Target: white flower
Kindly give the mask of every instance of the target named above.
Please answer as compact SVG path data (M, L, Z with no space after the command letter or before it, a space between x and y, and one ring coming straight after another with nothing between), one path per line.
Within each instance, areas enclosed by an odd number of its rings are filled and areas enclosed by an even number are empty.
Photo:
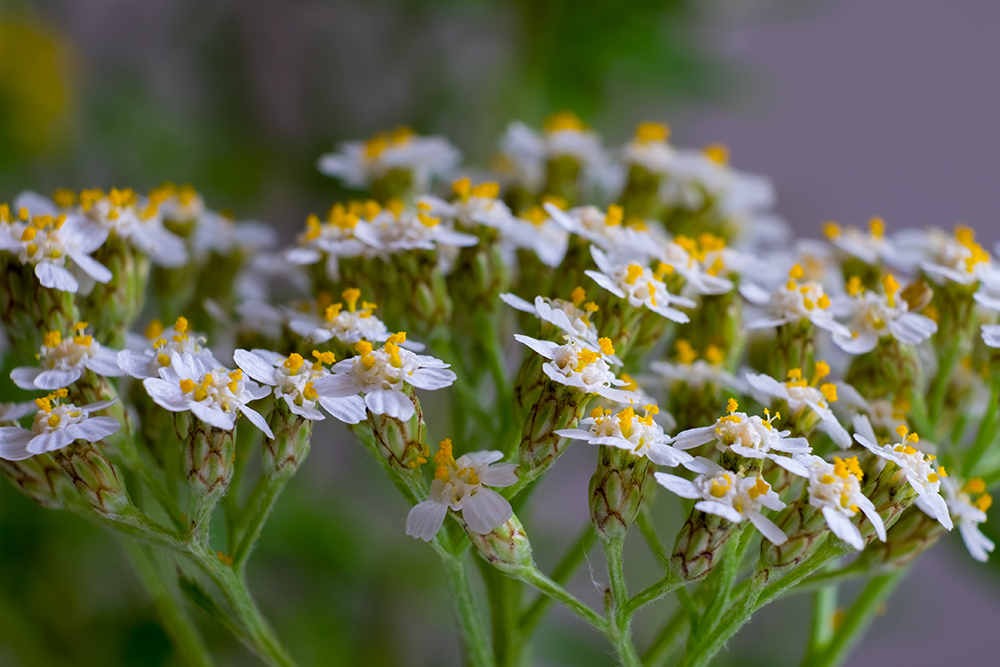
M418 202L416 210L406 209L384 209L371 220L359 222L354 230L355 237L377 252L383 254L389 254L417 249L434 250L440 245L460 247L469 247L479 244L479 239L475 236L455 231L428 213L430 205L425 202Z
M721 144L713 144L700 151L681 150L675 153L671 173L660 183L660 198L669 205L695 211L705 206L708 197L723 215L744 214L772 207L775 200L774 188L769 179L759 175L736 171L728 165L729 150Z
M406 385L419 389L434 390L450 386L457 377L443 361L433 357L416 354L400 346L406 339L405 331L390 335L381 348L375 350L369 341L360 341L355 346L356 356L339 362L332 367L332 375L314 380L314 387L319 395L334 398L363 395L367 409L374 414L381 414L403 421L410 419L416 411L410 398L403 390Z
M61 389L47 397L35 400L38 409L31 428L26 429L15 426L0 427L0 458L11 461L19 461L35 455L60 449L79 439L94 443L119 430L119 421L109 417L90 417L91 413L103 410L116 401L106 401L78 407L71 403L61 404L58 399L67 397L66 389Z
M860 529L851 521L860 510L873 525L881 542L887 540L884 523L870 499L862 494L860 485L863 475L856 457L845 459L834 457L834 463L830 464L821 457L809 454L796 455L797 460L808 469L808 492L810 505L821 510L832 532L856 550L860 550L865 546Z
M21 367L13 369L10 376L18 387L31 390L40 389L49 391L66 387L80 379L86 369L98 375L108 377L117 377L125 374L118 365L116 352L93 340L93 336L84 334L87 327L87 322L79 322L73 325L71 337L64 339L59 331L50 331L44 336L38 357L41 367Z
M981 331L983 340L986 345L993 348L1000 348L1000 324L982 324Z
M994 543L981 532L978 525L987 520L986 512L992 504L992 496L985 492L985 485L980 477L971 479L961 489L950 477L941 480L942 489L944 489L951 515L958 519L960 532L970 554L976 561L985 562L995 547ZM972 495L980 495L974 502Z
M534 252L542 263L553 268L558 267L564 258L568 248L570 233L541 207L535 206L522 213L520 217L512 218L502 230L503 239L514 246Z
M517 120L510 123L500 141L499 153L515 171L518 183L533 192L543 186L546 163L553 158L568 157L574 159L587 171L592 171L604 161L600 138L586 127L582 121L569 111L552 114L545 122L544 131L541 135Z
M740 285L740 293L753 304L767 307L768 316L747 320L743 327L748 330L781 326L787 324L795 324L807 319L817 327L835 334L850 337L851 333L848 329L834 319L834 313L831 309L831 300L820 283L812 281L807 281L801 284L796 281L804 277L804 269L797 263L790 272L790 280L783 286L769 292L752 283L745 282Z
M184 241L166 229L156 201L142 198L130 189L113 189L107 193L97 190L84 190L79 195L80 212L89 219L119 238L127 241L135 248L149 256L154 264L167 267L178 267L185 264L188 257Z
M663 175L668 173L673 169L677 156L677 152L668 142L670 134L670 129L666 124L650 122L644 122L639 124L632 140L621 149L621 159L627 164L634 164L642 167L652 174Z
M613 411L599 407L593 409L590 417L582 420L580 426L587 426L587 431L580 428L556 430L556 434L562 437L581 440L593 445L607 445L631 452L637 456L644 456L657 465L672 467L694 460L689 454L670 445L671 439L652 418L659 412L657 405L647 403L644 416L637 415L632 407L628 407L613 415Z
M849 335L834 333L833 340L841 349L850 354L863 354L874 350L880 337L891 335L900 342L917 345L930 338L938 330L935 321L920 314L908 312L909 306L905 300L895 298L899 287L891 273L883 277L884 295L864 290L857 276L853 277L846 286L851 298L834 300L834 308L838 313L845 314L851 319L848 323Z
M806 476L804 467L789 457L780 455L780 453L790 454L807 453L811 450L808 441L804 438L789 438L790 431L778 431L772 425L773 420L779 418L778 414L771 416L767 409L768 420L737 411L739 407L735 399L729 399L728 409L729 414L718 419L716 423L707 427L699 427L680 432L674 438L674 447L686 450L714 441L718 450L722 452L730 451L740 456L757 459L769 459L788 471L800 476Z
M655 227L650 227L643 223L623 225L624 209L618 205L610 205L606 213L593 206L586 206L563 211L552 202L546 202L544 208L554 221L568 232L584 239L610 254L613 262L622 257L641 258L645 261L657 256L659 248L666 241L662 234L658 235L654 233Z
M643 306L654 312L675 322L684 323L691 321L688 315L672 307L671 304L689 308L697 306L695 302L687 298L671 294L664 283L656 277L648 267L635 263L615 264L599 249L592 245L591 253L600 271L586 270L586 274L611 293L621 298L626 298L631 306L637 308Z
M70 269L78 269L96 282L106 283L112 279L112 273L104 266L89 256L104 243L108 234L107 230L79 215L39 213L35 214L25 207L19 208L16 221L10 217L8 208L4 205L0 210L0 251L8 251L15 255L21 264L34 266L35 275L44 287L61 291L75 293L80 290L80 282Z
M342 180L348 187L367 188L374 181L395 170L405 170L411 173L415 190L422 192L427 190L432 178L446 175L457 166L462 155L447 139L437 136L420 137L407 127L399 127L392 131L380 133L368 141L352 141L341 143L340 152L324 154L318 161L318 168L323 174Z
M345 345L352 346L362 340L384 342L389 338L389 332L385 324L374 314L378 304L362 300L359 309L360 289L348 288L341 293L344 301L326 305L316 304L318 312L297 312L290 318L289 329L313 343L321 343L334 339ZM401 345L413 351L423 350L423 344L405 340Z
M853 226L842 228L834 222L824 223L823 231L830 243L844 256L857 258L870 265L875 265L883 262L891 266L905 270L914 268L914 263L907 258L907 254L892 238L885 236L885 222L880 217L872 217L869 221L869 231L866 233Z
M334 281L339 280L339 258L345 257L371 256L372 252L364 243L354 237L354 231L362 218L373 219L383 210L377 202L370 200L365 202L349 202L346 207L339 203L332 206L325 221L321 222L318 216L311 214L306 218L306 230L298 236L298 246L285 252L285 259L292 264L300 266L315 264L326 255L326 264L325 269L327 277Z
M582 287L576 287L573 292L570 300L537 296L533 304L513 294L507 293L500 294L500 299L517 310L531 314L545 322L553 325L566 334L595 350L599 349L598 331L589 318L599 308L592 302L585 302L586 294ZM611 363L620 363L616 359Z
M201 366L212 369L221 366L212 353L205 345L206 337L188 332L188 320L180 316L173 327L164 328L162 323L157 319L152 320L145 330L145 337L133 337L128 342L128 348L117 353L117 363L125 374L137 379L159 378L161 369L170 366L172 362L172 355L176 353L186 357L190 356L199 357Z
M726 258L736 256L735 252L726 253L725 241L720 237L705 233L696 240L680 235L662 245L658 259L684 277L686 284L699 294L714 295L728 293L733 287L732 281L718 275L727 268Z
M0 424L9 423L15 424L21 418L35 411L37 407L33 401L19 403L0 403Z
M831 372L829 367L824 361L816 362L815 370L810 384L803 379L802 369L797 368L789 370L787 383L781 383L767 375L747 373L746 380L755 391L768 397L786 401L793 415L797 415L807 407L821 419L820 428L829 435L839 447L847 448L851 447L851 436L838 420L829 407L829 403L837 402L837 385L830 383L819 384Z
M962 285L973 285L986 273L996 270L989 253L976 242L973 229L960 225L955 230L954 236L949 236L937 229L927 230L924 234L924 243L922 249L927 259L919 263L920 268L927 274L940 280L952 281Z
M469 178L460 178L451 185L456 198L450 203L430 195L424 195L418 200L429 205L428 214L435 217L442 217L455 220L468 229L474 229L480 226L489 227L503 231L514 218L508 206L500 198L500 185L495 182L484 182L474 186Z
M198 419L214 427L225 430L233 430L239 412L271 439L275 436L262 416L247 405L250 401L262 398L271 393L270 387L260 387L255 383L243 379L241 370L229 371L222 367L213 367L207 364L204 356L182 355L175 351L171 355L171 365L160 369L160 378L143 379L143 384L148 394L158 405L172 412L190 411Z
M781 510L786 506L761 476L746 478L735 472L728 471L708 459L698 457L686 467L700 474L692 481L671 474L656 472L653 476L661 486L684 498L700 500L694 506L697 510L716 515L736 524L748 519L769 540L778 546L788 540L783 531L769 519L761 515L761 509Z
M701 390L707 384L713 384L730 389L739 393L746 393L748 389L745 382L725 370L723 366L725 360L720 348L711 344L706 347L703 360L698 358L697 353L686 339L678 339L675 344L677 355L676 362L652 361L649 368L669 387L683 382L692 389Z
M602 352L597 352L571 338L564 346L551 341L543 341L519 334L515 334L515 339L551 361L542 365L543 372L551 379L561 384L575 388L584 393L599 395L613 401L626 404L638 397L634 393L614 388L623 386L627 383L617 378L603 358L604 354L614 355L614 350L609 339L605 338L600 339Z
M867 418L860 416L855 419L855 440L860 444L881 458L896 464L910 485L918 495L916 503L920 509L940 522L946 529L951 530L953 526L946 502L939 492L941 481L947 474L943 466L934 467L933 463L936 457L932 455L926 455L911 445L919 440L917 433L908 433L908 429L902 425L896 430L902 439L899 443L879 446Z
M453 458L451 440L443 440L434 458L438 465L428 499L411 508L406 521L406 534L427 541L432 540L442 525L449 508L456 512L461 511L464 521L473 532L487 534L510 519L513 513L509 502L498 493L486 487L507 487L517 482L517 464L493 464L504 457L500 451L474 452L460 456L457 460Z
M249 351L238 348L234 353L235 363L251 378L262 384L274 387L274 397L284 400L292 413L306 419L321 420L326 417L315 407L317 403L340 421L353 424L363 421L366 417L364 401L358 396L349 396L338 399L318 395L313 383L319 378L329 376L329 371L324 368L324 364L332 364L335 360L332 352L312 351L316 362L308 365L300 354L294 353L286 357L267 350Z

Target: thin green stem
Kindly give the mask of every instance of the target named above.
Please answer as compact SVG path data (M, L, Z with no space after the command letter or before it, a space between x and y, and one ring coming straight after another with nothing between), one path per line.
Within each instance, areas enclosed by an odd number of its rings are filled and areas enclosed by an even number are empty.
M729 542L729 547L724 551L722 566L715 585L715 593L698 624L698 634L710 633L717 623L728 606L733 582L737 574L748 546L755 532L742 524L736 535Z
M972 475L979 461L996 438L998 432L997 425L1000 416L996 413L1000 412L1000 373L995 373L991 381L990 399L978 430L976 439L966 454L963 461L963 470L968 476Z
M233 567L237 572L241 572L245 569L246 563L256 544L262 529L279 496L291 478L287 475L270 476L263 474L258 480L234 529L236 536L236 547L232 555L233 561Z
M238 623L246 634L244 641L245 645L269 665L276 667L293 667L295 663L280 642L270 625L264 617L247 589L245 581L230 567L223 563L207 549L199 545L192 545L187 553L202 572L218 586L229 604Z
M806 667L813 664L817 656L823 652L832 640L834 632L834 617L836 610L838 594L838 586L829 584L813 592L812 615L810 629L810 634L802 665Z
M861 638L873 619L877 609L906 575L908 568L904 568L889 574L873 577L845 615L843 623L837 630L825 651L808 664L812 667L834 667L843 663L854 646Z
M677 641L687 626L689 617L682 609L678 609L654 639L642 656L642 664L651 667L661 664L668 658Z
M484 559L478 558L476 560L486 586L490 609L490 617L492 629L493 651L498 667L514 667L520 664L521 636L518 614L520 603L520 582L503 574Z
M664 568L669 569L670 565L670 555L661 541L658 536L649 511L648 512L649 504L645 502L636 519L636 523L642 535L645 539L653 554L660 562Z
M562 604L579 617L594 627L603 634L610 637L611 629L608 621L567 591L561 586L534 568L525 570L518 574L520 579L556 601Z
M465 556L452 556L442 548L439 552L446 570L449 588L454 603L468 663L474 667L486 667L496 665L479 611L476 606L469 579Z
M596 540L597 535L589 521L581 533L571 544L572 545L557 565L551 576L552 581L563 586L584 560L590 548ZM539 622L553 602L553 598L546 595L539 595L535 601L520 615L521 632L526 638L530 636Z
M928 415L931 423L938 426L941 422L941 413L943 409L944 402L953 369L958 360L960 352L960 338L956 339L950 342L945 350L938 360L938 370L929 395Z
M196 667L210 667L214 664L211 655L202 640L194 623L185 610L182 599L168 582L162 565L156 553L147 546L130 537L119 536L118 540L133 568L151 597L160 620L175 649L184 664Z
M669 593L683 586L686 583L671 571L660 580L638 593L628 600L625 609L625 614L630 617L643 607L663 597Z

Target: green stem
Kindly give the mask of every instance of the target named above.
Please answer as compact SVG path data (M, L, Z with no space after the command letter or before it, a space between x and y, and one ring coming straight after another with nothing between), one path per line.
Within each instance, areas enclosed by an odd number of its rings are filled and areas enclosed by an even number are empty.
M613 643L623 665L630 666L641 664L632 641L630 627L629 600L623 565L624 534L602 541L606 558L609 578L611 599L608 611L608 619L613 631L609 638Z
M810 635L802 665L806 667L813 664L817 657L826 649L833 637L834 631L834 616L837 604L838 589L836 585L827 585L814 592Z
M967 476L971 476L977 464L991 444L995 441L997 433L998 412L1000 412L1000 373L994 373L991 382L990 400L978 430L976 439L966 454L963 461L963 470Z
M732 585L749 544L756 531L741 525L735 538L730 540L730 547L724 551L722 567L715 588L715 594L698 624L698 634L710 633L726 610L730 599Z
M438 550L446 570L450 593L455 606L468 664L474 667L485 667L496 665L479 611L476 606L468 575L466 560L463 556L452 556L442 548Z
M253 491L248 499L242 515L235 528L236 541L237 545L232 555L233 561L233 568L238 572L243 572L247 561L256 544L262 529L275 503L291 477L286 475L270 476L263 474L259 479Z
M938 370L929 395L929 418L931 424L939 425L945 397L953 369L958 360L960 349L960 339L956 339L949 343L945 351L939 358Z
M280 642L270 625L263 616L249 592L242 577L230 567L223 563L207 549L199 545L191 545L188 554L203 573L219 587L230 606L239 625L246 633L244 644L267 664L273 667L294 667L295 663Z
M636 524L649 546L653 554L660 562L665 569L669 569L670 565L670 555L662 543L658 536L649 511L649 504L645 502L636 519Z
M590 548L596 540L597 535L589 522L558 564L551 575L551 580L560 585L564 585L584 560ZM540 595L520 616L521 633L526 638L530 636L548 608L554 599L546 595Z
M515 667L520 664L521 636L518 615L520 604L520 582L503 574L483 559L477 559L486 586L490 604L493 644L493 651L498 667Z
M660 580L645 589L629 599L625 607L625 614L629 616L633 615L641 608L663 597L667 594L683 586L686 583L671 571Z
M611 629L608 621L567 591L561 586L547 577L535 568L523 570L518 576L521 580L531 585L541 592L567 607L571 611L606 636L611 636Z
M183 602L168 583L161 563L156 553L147 546L129 537L119 536L118 540L139 578L151 596L159 618L176 651L184 664L199 667L210 667L214 664L211 655L205 646L192 620L183 608Z
M650 667L661 664L669 655L679 637L687 626L689 616L680 609L678 609L649 646L642 656L642 663Z
M814 667L834 667L843 663L854 646L860 639L872 621L877 609L906 575L908 568L903 568L889 574L873 577L845 615L843 623L837 630L825 651L808 664Z

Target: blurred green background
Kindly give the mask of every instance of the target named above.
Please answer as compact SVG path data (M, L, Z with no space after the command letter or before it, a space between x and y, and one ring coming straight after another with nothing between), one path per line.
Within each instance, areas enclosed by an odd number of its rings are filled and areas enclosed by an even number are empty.
M855 49L843 7L860 3L526 0L4 0L0 5L0 201L26 189L130 186L143 191L164 181L193 183L212 207L263 220L280 228L287 239L309 214L345 194L315 169L315 160L337 142L405 123L422 132L448 135L473 163L487 164L496 138L512 117L537 125L550 111L572 107L612 142L624 141L638 120L674 120L684 144L721 139L742 149L735 153L738 166L769 171L788 164L784 173L802 172L795 141L826 135L828 144L838 145L858 136L837 124L844 120L832 113L829 125L809 118L810 133L782 141L756 130L779 115L781 65L799 59L806 36L768 42L782 45L771 50L745 45L749 35L807 35L817 25L841 29L841 50ZM402 532L407 506L362 449L330 421L317 431L309 461L284 494L251 562L250 586L293 654L304 665L448 665L460 662L437 556ZM0 483L0 665L179 665L150 605L111 536L67 513L44 511ZM860 652L854 664L879 664L901 639L926 664L928 646L912 638L914 612L954 658L975 658L987 643L961 643L1000 620L997 566L979 567L966 556L956 534L922 561ZM575 448L559 464L539 491L535 515L524 517L542 570L552 567L567 542L587 522L586 482L594 468L595 451ZM796 664L806 632L805 598L766 610L735 642L719 664ZM615 662L604 641L558 611L542 626L534 649L535 665L610 665ZM995 216L989 221L963 211L1000 211L995 188L976 186L993 173L1000 142L985 134L980 148L995 160L984 169L971 159L967 173L952 169L978 196L948 196L948 182L939 181L941 196L989 239L1000 237ZM839 205L851 210L851 190L832 204L815 195L836 180L820 173L805 184L775 169L780 193L792 202L792 221L809 230ZM197 617L220 665L256 664L223 629ZM656 566L641 543L631 542L625 555L637 588L656 577ZM647 641L669 603L640 616L639 645ZM600 606L589 569L573 580L573 592ZM944 119L938 130L958 151L974 151L951 135L964 115ZM673 534L681 519L663 502L662 534ZM870 177L893 210L897 183ZM878 32L895 18L889 9L865 30ZM886 219L952 225L903 213ZM819 85L834 86L838 76L860 76L869 61ZM8 401L10 382L5 376L0 387ZM596 551L593 577L604 570ZM909 192L917 181L899 177Z

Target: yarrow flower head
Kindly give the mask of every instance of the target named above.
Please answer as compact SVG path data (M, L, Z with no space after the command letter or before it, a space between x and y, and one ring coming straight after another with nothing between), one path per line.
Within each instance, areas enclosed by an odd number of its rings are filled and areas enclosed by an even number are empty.
M100 190L83 190L79 196L79 211L90 220L98 224L116 237L124 240L150 257L153 263L167 267L179 267L187 262L187 253L184 242L181 238L166 229L158 204L165 195L162 190L155 190L151 199L140 197L134 190L113 188L107 193Z
M855 419L855 440L877 456L898 466L902 475L917 494L916 504L923 511L941 523L949 531L953 526L946 501L940 494L941 480L948 476L944 466L935 465L935 456L926 454L912 446L920 440L915 432L911 433L905 425L898 426L897 432L901 439L899 443L879 446L867 418L862 416Z
M240 413L244 416L271 439L275 436L261 414L248 406L248 402L268 396L271 392L270 387L261 387L254 382L244 379L242 370L230 371L223 367L210 365L205 357L181 354L175 351L171 353L171 364L158 370L160 377L144 379L143 384L148 394L158 405L172 412L190 411L195 417L211 426L224 430L232 430Z
M690 321L689 316L673 307L671 304L689 308L695 307L696 303L690 299L671 294L663 281L657 278L651 269L644 265L636 263L615 264L599 249L592 246L590 250L600 271L588 270L584 272L601 286L616 296L626 299L632 307L645 307L654 312L675 322L685 323Z
M720 418L711 426L694 428L678 433L674 439L674 446L681 449L689 449L714 441L719 452L730 452L746 458L771 460L794 474L805 476L803 467L791 458L780 454L806 453L811 449L806 438L789 438L790 431L779 431L771 424L781 416L778 412L772 415L765 408L766 420L757 415L751 416L739 411L739 405L735 399L729 399L728 414Z
M410 419L415 412L414 404L404 389L408 387L427 390L435 390L450 386L456 379L456 374L449 369L449 364L430 356L416 354L400 346L406 341L406 332L399 332L390 336L378 350L368 341L359 341L355 346L356 356L336 363L331 370L333 374L314 380L314 387L318 394L330 398L341 398L362 395L367 409L374 414L380 414L403 421Z
M11 426L0 427L0 458L11 461L19 461L35 455L63 448L77 440L96 442L118 431L121 425L117 420L109 417L90 417L91 413L103 410L116 401L105 401L79 407L71 403L63 403L59 400L67 397L67 389L60 389L46 397L35 400L37 411L30 429Z
M707 384L715 384L744 394L747 389L744 382L727 371L723 366L725 358L719 347L711 344L706 347L702 359L688 340L679 338L675 343L675 362L655 361L650 364L650 370L657 374L669 387L683 382L692 389L700 390Z
M835 320L830 298L820 283L813 281L798 282L804 277L804 268L797 263L790 271L788 283L770 292L751 283L743 283L740 287L741 294L753 304L767 307L768 315L750 320L744 324L746 329L768 328L808 321L818 328L840 335L850 337L850 332L846 327Z
M361 188L368 187L376 180L384 177L394 170L410 172L416 190L423 192L428 189L432 178L445 176L456 167L462 155L446 138L436 136L420 137L408 127L400 126L391 131L379 133L367 141L350 141L342 143L339 153L328 153L319 158L318 167L323 174L342 180L346 186Z
M864 548L864 541L858 527L852 521L860 510L873 525L880 540L886 541L886 532L883 520L876 510L871 500L862 494L860 484L863 478L863 473L856 457L846 458L834 457L834 463L829 463L821 457L809 454L796 455L796 460L808 469L808 484L809 504L821 510L832 532L856 550Z
M734 286L732 281L720 274L728 272L726 259L727 251L725 240L721 237L706 232L699 235L697 239L680 234L662 245L659 257L664 264L685 278L685 283L698 293L707 295L728 293ZM733 251L729 251L730 256L739 256Z
M979 528L979 524L984 523L987 519L986 513L992 505L992 496L985 491L986 486L982 478L973 478L961 486L951 478L943 478L941 482L951 515L958 520L960 533L970 554L976 561L985 562L995 547L993 541L986 537Z
M562 263L568 248L570 233L548 213L548 206L557 207L553 197L545 197L546 206L532 206L509 221L503 231L503 239L512 246L533 252L543 264L549 267L557 267ZM559 204L565 207L565 201Z
M329 298L317 300L314 312L295 313L289 320L289 329L312 343L323 343L332 339L347 346L353 346L361 340L384 342L390 335L386 325L374 314L378 308L377 303L361 300L361 291L356 288L348 288L342 292L342 302L330 303ZM421 350L423 345L410 341L404 341L403 346L413 350Z
M829 435L839 446L847 448L851 446L851 437L835 416L829 406L838 400L837 384L821 382L830 374L830 366L823 361L816 362L812 379L808 383L803 377L802 368L789 369L787 382L781 383L768 375L747 373L746 379L750 386L756 391L772 399L777 398L786 402L793 415L797 415L807 408L820 419L820 428Z
M285 259L293 265L302 266L316 264L326 257L325 273L330 280L339 280L339 259L371 255L370 249L353 235L356 227L362 219L374 219L383 209L375 200L351 201L346 205L338 203L331 207L325 219L321 221L317 215L311 213L306 219L306 229L297 237L298 245L285 252Z
M580 422L580 426L588 428L562 429L555 432L558 436L584 441L594 445L607 445L631 452L636 456L644 456L657 465L672 467L692 461L692 457L685 452L670 445L672 439L653 418L660 410L655 404L647 404L644 408L645 415L641 416L631 407L627 407L615 414L612 410L600 407L594 408L589 417Z
M533 191L542 188L546 163L550 160L563 157L573 159L586 170L596 168L604 161L600 138L579 118L570 111L562 111L554 114L545 120L543 133L538 133L522 123L517 121L510 123L500 142L500 154L505 163L514 170L514 174L517 184Z
M508 293L500 294L501 300L516 309L533 315L543 321L553 325L564 333L594 349L599 349L599 336L596 328L589 318L600 309L593 301L586 301L586 294L583 288L578 286L571 294L569 300L539 296L531 303L513 294ZM613 363L618 363L616 359Z
M36 213L23 206L17 209L16 217L12 216L8 206L4 203L0 208L0 250L12 253L22 265L34 265L34 273L43 287L74 293L80 289L80 283L73 270L77 269L94 281L106 283L112 279L112 272L106 267L89 256L105 242L108 231L81 216L54 212Z
M18 387L31 390L40 389L49 391L67 387L78 380L87 369L100 376L116 377L124 374L117 361L116 352L103 346L86 333L88 326L87 322L78 322L72 326L72 335L64 339L60 331L52 330L45 335L38 356L40 367L18 367L9 374Z
M777 545L783 544L788 538L783 531L769 519L761 514L761 509L781 510L786 506L765 480L761 476L746 477L736 472L730 471L705 458L698 457L686 467L700 474L692 481L670 474L657 472L654 476L658 484L681 497L698 500L694 507L700 511L716 515L737 524L748 519L768 540Z
M325 366L335 363L334 353L313 350L312 355L314 360L311 364L301 355L294 353L286 357L271 351L258 349L251 351L236 349L234 359L238 367L258 383L274 387L274 394L277 399L283 399L292 413L309 420L321 420L325 417L316 407L317 403L340 421L353 424L363 421L366 417L364 401L358 396L349 396L336 399L319 395L314 386L316 379L331 375Z
M355 237L371 248L375 253L385 255L418 249L423 250L436 250L439 246L468 247L476 245L480 242L476 236L456 231L431 214L431 205L420 200L414 210L400 205L389 205L371 220L359 222L354 231Z
M627 383L615 376L604 356L614 356L614 349L610 340L606 338L599 339L602 352L598 352L573 339L562 345L551 341L543 341L519 334L515 334L515 339L551 361L543 364L542 369L547 376L554 381L588 394L596 394L615 402L627 404L638 398L636 394L616 387L624 387Z
M498 493L487 487L507 487L517 482L517 464L495 464L504 457L500 451L471 452L454 459L451 441L446 439L441 442L434 459L437 466L428 499L412 507L406 521L406 534L427 541L434 539L450 509L462 513L462 517L469 529L480 534L486 534L508 521L513 513L509 502Z
M834 306L836 311L849 317L848 328L851 332L845 336L842 332L834 333L833 340L841 349L850 354L862 354L872 351L882 337L890 335L902 343L917 345L930 338L937 330L937 324L926 316L910 311L906 300L896 295L901 288L892 274L887 274L882 280L884 295L865 290L859 278L855 276L848 281L847 288L850 298L836 300Z
M206 338L189 330L188 320L182 316L177 318L173 327L165 327L159 319L153 319L146 328L144 336L131 339L129 346L133 348L118 352L117 361L121 369L128 375L137 379L160 378L160 370L171 365L174 352L186 358L197 357L199 365L208 368L216 368L221 366L212 353L205 345Z

